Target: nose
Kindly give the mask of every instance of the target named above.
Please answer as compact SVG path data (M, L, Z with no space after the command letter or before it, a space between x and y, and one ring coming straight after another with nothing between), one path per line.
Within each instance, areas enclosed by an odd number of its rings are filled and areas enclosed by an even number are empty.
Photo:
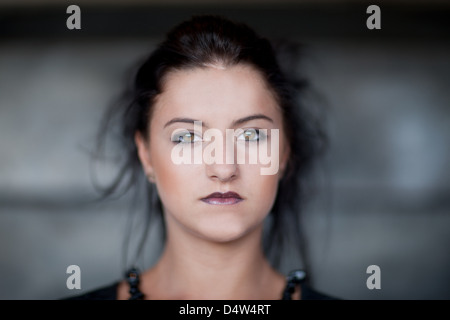
M235 164L228 164L224 163L222 164L215 163L207 165L206 166L206 173L210 179L215 180L217 180L221 182L228 182L233 180L237 178L238 176L238 166Z
M236 147L234 143L234 135L223 134L223 131L216 129L209 129L204 136L207 141L212 140L211 144L207 144L203 150L206 156L205 167L206 173L209 178L213 180L217 180L221 182L228 182L237 178L239 174L239 167L236 160ZM216 141L220 141L221 139L223 143L216 143Z

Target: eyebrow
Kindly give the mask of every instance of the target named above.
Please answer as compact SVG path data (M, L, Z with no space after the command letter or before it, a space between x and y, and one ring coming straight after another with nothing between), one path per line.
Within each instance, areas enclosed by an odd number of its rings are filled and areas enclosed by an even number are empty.
M233 121L232 125L233 127L244 123L252 120L256 120L261 119L266 120L272 123L273 123L273 120L269 117L262 114L255 114ZM202 121L189 118L173 118L164 125L164 129L165 128L170 125L176 123L189 123L194 124L195 121ZM203 126L208 127L207 123L202 122Z
M232 124L232 126L236 126L252 120L263 119L273 123L273 120L267 116L266 116L262 114L254 114L234 121Z

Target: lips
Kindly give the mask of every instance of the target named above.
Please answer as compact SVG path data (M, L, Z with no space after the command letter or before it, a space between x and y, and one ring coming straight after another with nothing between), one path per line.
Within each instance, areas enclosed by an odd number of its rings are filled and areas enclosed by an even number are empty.
M214 205L230 205L238 203L242 201L243 199L239 194L231 191L225 193L215 192L211 194L206 197L201 199L203 202Z

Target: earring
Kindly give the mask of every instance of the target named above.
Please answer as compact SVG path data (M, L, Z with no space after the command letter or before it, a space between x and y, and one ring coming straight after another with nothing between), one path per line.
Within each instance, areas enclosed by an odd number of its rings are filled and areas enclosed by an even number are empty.
M149 181L149 182L154 183L155 183L155 179L153 174L149 173L147 173L146 176Z

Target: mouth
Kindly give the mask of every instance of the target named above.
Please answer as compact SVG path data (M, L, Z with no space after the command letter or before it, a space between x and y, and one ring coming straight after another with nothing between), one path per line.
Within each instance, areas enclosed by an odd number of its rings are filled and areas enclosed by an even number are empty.
M225 193L215 192L211 194L206 197L201 199L203 202L214 205L229 205L236 204L244 200L243 199L238 193L237 193L230 191Z

